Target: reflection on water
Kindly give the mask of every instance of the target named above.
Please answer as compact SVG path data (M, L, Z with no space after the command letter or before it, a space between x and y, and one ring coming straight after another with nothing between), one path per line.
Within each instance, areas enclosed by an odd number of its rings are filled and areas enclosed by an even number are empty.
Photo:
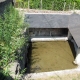
M73 44L69 41L70 42L66 41L54 41L52 42L36 42L30 43L31 47L30 45L28 56L28 59L27 72L31 72L32 73L37 72L35 73L40 72L45 72L58 70L71 69L76 67L77 66L72 63L74 61L75 53Z

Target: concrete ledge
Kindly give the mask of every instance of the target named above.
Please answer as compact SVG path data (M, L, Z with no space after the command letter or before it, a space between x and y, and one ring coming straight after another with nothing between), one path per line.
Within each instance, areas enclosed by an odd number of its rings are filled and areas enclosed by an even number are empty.
M64 41L68 40L68 37L31 37L31 42L40 41Z
M9 71L11 72L10 75L12 78L18 77L19 75L20 70L19 72L20 68L20 64L16 61L9 64Z
M0 0L0 3L5 1L7 0Z
M80 68L77 68L73 69L64 70L56 71L46 72L36 73L26 74L24 77L25 80L33 80L31 79L36 80L40 78L45 78L53 76L57 76L55 75L59 76L63 75L64 76L65 75L74 74L78 73L76 74L80 73Z

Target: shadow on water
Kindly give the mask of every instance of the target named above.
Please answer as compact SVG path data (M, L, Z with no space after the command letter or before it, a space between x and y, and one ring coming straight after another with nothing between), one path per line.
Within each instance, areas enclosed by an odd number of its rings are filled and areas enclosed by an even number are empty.
M76 50L75 52L74 44L70 41L68 41L69 44L72 52L73 54L74 60L76 56Z
M31 60L32 48L32 43L30 41L29 46L27 56L28 60L27 65L27 73L31 73L30 72Z
M36 44L33 48L32 43L31 41L29 44L30 45L28 49L28 54L27 55L28 61L26 67L27 65L27 71L25 72L30 73L31 73L31 68L32 70L31 65L36 63L39 59L35 57L38 55L34 55L36 56L32 59L32 51L33 49L37 49ZM32 71L35 72L35 69ZM35 43L34 41L33 43Z

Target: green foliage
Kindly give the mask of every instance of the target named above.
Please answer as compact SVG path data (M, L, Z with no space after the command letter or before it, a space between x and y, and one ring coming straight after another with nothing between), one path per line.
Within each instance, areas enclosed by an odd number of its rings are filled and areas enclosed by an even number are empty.
M41 9L41 8L42 7L42 9L52 10L67 10L80 9L80 0L42 0L42 6L41 5L41 0L21 0L17 0L16 6L18 7L27 8L28 8L28 1L29 1L29 8L32 9Z
M20 7L24 8L28 7L28 0L16 0L16 7Z
M31 0L30 3L30 8L32 9L36 9L40 8L40 0Z
M16 75L14 80L21 80L21 75L22 77L26 70L26 68L22 70L18 76L17 77Z
M0 69L2 69L6 75L8 71L9 72L7 68L8 64L12 62L17 58L18 58L20 57L16 56L22 52L17 52L16 54L16 51L21 48L22 48L26 41L26 37L23 32L24 28L25 30L26 25L23 21L22 17L20 16L18 11L11 5L7 7L4 12L2 16L0 16Z
M0 80L14 80L10 77L9 72L7 73L3 72L5 71L0 70Z

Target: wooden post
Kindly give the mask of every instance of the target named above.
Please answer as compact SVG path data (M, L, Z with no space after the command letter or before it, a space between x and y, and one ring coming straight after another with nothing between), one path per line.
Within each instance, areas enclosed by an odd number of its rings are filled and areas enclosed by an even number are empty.
M71 7L71 1L69 5L69 11Z
M74 12L75 7L75 3L74 1L73 10Z
M28 0L28 10L30 7L29 6L30 0Z
M65 9L66 4L65 0L64 1L64 5L63 12Z
M41 10L42 8L42 0L41 1Z
M52 10L54 10L54 0L52 3Z

